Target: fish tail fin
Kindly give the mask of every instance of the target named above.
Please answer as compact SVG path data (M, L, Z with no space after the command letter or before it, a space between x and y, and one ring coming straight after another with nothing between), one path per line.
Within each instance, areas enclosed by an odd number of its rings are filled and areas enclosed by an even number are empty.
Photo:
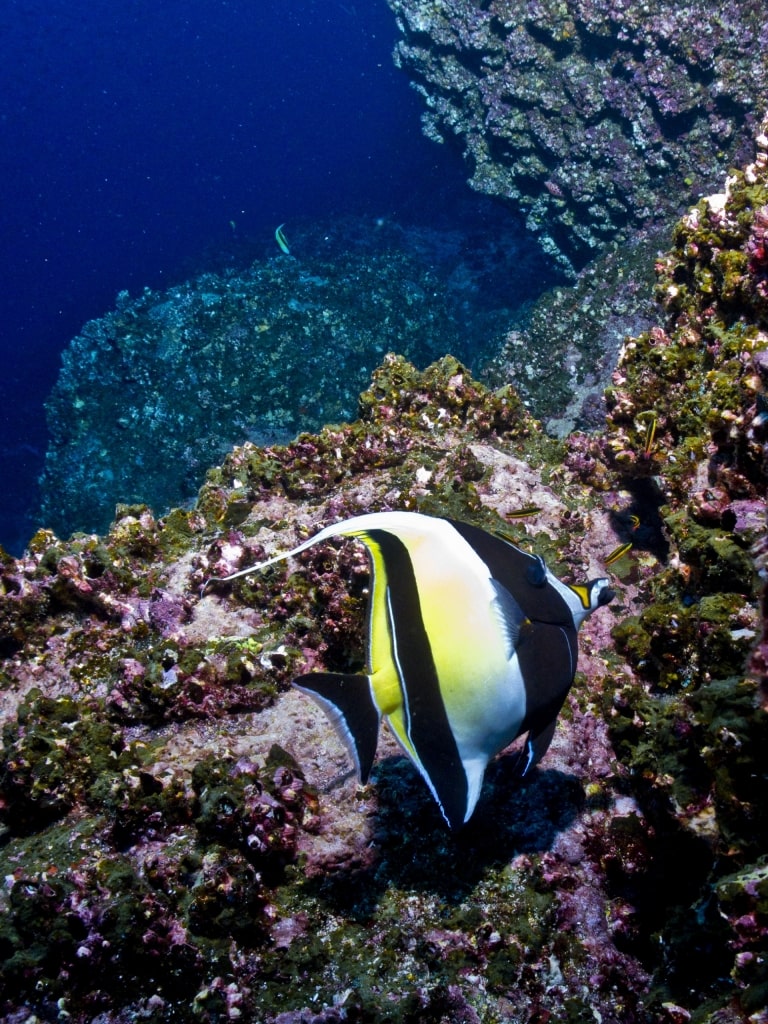
M379 732L380 714L374 701L370 677L360 674L318 673L301 675L292 683L296 688L312 697L327 714L337 734L347 749L355 764L360 783L367 782L374 760Z

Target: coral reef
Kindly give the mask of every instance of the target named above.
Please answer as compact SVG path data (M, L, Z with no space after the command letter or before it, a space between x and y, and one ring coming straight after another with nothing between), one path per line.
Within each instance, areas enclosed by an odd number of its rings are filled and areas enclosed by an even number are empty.
M683 6L661 0L640 4L587 0L389 0L402 36L395 53L396 62L406 70L425 100L424 131L436 141L457 140L471 168L470 184L479 191L510 200L525 211L529 228L538 234L546 250L567 266L579 268L610 242L646 222L668 221L699 195L714 188L730 161L742 162L765 109L768 86L768 27L759 0L743 0L727 5L696 0Z
M151 1019L378 1020L504 1019L511 1012L541 1017L596 1009L607 1020L641 1020L648 967L615 944L610 915L631 909L603 888L600 862L620 819L631 834L638 805L616 787L605 728L587 691L572 699L545 769L520 787L509 757L492 766L480 812L460 836L450 835L419 780L388 741L373 785L359 790L321 712L286 686L304 667L355 669L362 660L367 562L355 544L325 544L285 566L229 584L203 582L293 543L316 525L368 508L419 508L505 529L571 579L595 573L612 541L611 515L576 478L560 469L564 448L544 435L512 389L485 390L450 356L421 372L398 356L388 356L359 400L363 418L278 447L240 446L209 474L195 508L157 519L144 507L122 507L109 534L61 540L41 530L25 558L2 565L4 728L0 793L5 889L0 902L3 1012L117 1021L123 1012ZM610 639L605 625L585 637L584 672L596 680L606 669ZM586 936L578 925L587 913L595 924Z
M768 204L768 136L762 134L756 160L680 221L670 251L658 260L659 322L625 342L606 402L606 428L550 438L511 385L488 390L450 355L420 370L400 356L386 355L359 400L359 420L300 435L287 445L240 444L210 471L194 505L157 516L144 505L121 505L108 533L62 539L42 529L19 560L0 553L0 1014L6 1021L224 1021L296 1022L595 1021L611 1024L765 1024L768 1004L768 813L765 802L768 703L766 618L766 392L768 368L765 238ZM579 670L545 761L521 784L511 750L490 767L477 813L457 835L448 831L421 781L390 739L382 745L371 784L360 788L323 713L288 684L300 671L361 669L368 570L363 551L352 542L329 542L232 584L211 580L296 545L322 525L365 511L392 507L448 515L502 531L569 581L611 573L619 596L582 628Z
M245 269L208 272L160 293L147 289L135 299L122 292L113 311L87 324L64 352L62 369L46 405L50 439L42 482L41 522L60 533L107 530L118 502L148 502L158 513L194 498L207 469L235 443L285 441L304 430L355 418L358 394L385 353L393 348L423 366L449 350L466 361L476 361L503 332L505 302L518 304L550 277L538 253L521 251L520 241L503 232L492 244L451 232L347 220L330 226L296 227L292 234L292 254L257 260Z

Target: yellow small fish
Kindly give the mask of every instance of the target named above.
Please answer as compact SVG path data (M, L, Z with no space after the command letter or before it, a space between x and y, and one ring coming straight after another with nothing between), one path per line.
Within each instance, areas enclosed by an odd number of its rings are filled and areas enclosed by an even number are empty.
M650 457L654 444L657 427L657 417L652 413L646 431L644 446L644 454L646 457Z
M605 558L604 563L607 566L617 561L630 551L633 546L632 541L623 543L617 547Z
M541 507L530 505L532 506L526 506L506 513L506 518L511 519L525 518L526 517L538 514L542 511Z
M278 226L275 232L275 239L280 249L284 254L289 255L290 253L290 249L285 235L283 231L284 223Z

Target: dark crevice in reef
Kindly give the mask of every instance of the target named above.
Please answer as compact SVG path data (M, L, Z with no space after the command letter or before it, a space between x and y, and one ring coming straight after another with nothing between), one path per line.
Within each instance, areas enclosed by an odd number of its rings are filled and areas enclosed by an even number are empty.
M615 55L617 47L617 37L613 29L608 33L600 33L591 29L582 21L575 19L574 23L580 42L580 52L588 62L606 62L612 59ZM627 46L626 42L622 42L622 47Z
M551 29L545 29L533 23L528 22L527 30L533 39L551 53L557 63L562 61L574 50L575 42L574 38L565 34L560 38L556 38L552 33Z

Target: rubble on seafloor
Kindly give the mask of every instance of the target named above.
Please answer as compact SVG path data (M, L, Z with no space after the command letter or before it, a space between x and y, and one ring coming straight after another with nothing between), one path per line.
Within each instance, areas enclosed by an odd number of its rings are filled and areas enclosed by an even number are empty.
M208 476L195 505L158 518L145 506L119 506L109 533L61 538L41 529L21 559L0 559L0 684L3 743L0 771L0 1012L4 1021L258 1021L268 1023L480 1021L726 1022L768 1020L768 809L764 798L768 739L765 510L768 361L768 137L758 137L758 159L685 217L657 268L661 311L656 326L626 341L607 397L604 429L551 439L509 385L488 391L449 355L420 372L398 355L386 356L360 400L360 419L274 447L236 447ZM521 784L504 755L490 767L478 810L463 831L448 832L426 788L389 739L382 742L372 782L361 788L321 711L288 684L307 668L356 671L363 666L367 563L354 542L328 543L233 584L202 584L297 544L320 526L366 510L391 508L457 517L503 531L566 579L612 574L619 597L581 630L579 671L546 760Z

